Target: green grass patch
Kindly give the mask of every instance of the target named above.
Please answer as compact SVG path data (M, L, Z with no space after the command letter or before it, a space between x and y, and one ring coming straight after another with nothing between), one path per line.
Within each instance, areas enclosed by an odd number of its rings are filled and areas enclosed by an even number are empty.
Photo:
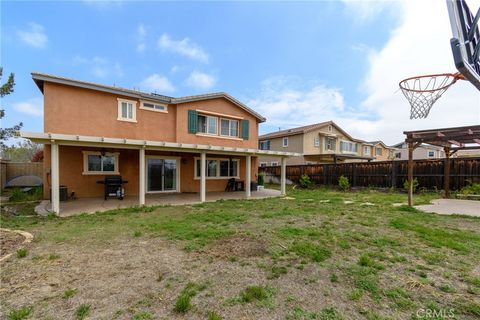
M152 313L145 311L140 311L142 312L137 312L132 318L132 320L152 320L154 319L154 315Z
M75 309L75 313L74 314L76 319L78 320L82 320L86 318L90 313L91 307L89 304L81 304Z
M28 250L25 248L19 248L18 250L17 248L16 254L17 258L25 258L28 254Z
M25 306L18 309L11 310L8 314L8 320L21 320L28 319L31 315L33 311L33 309L34 308Z
M289 250L294 253L303 258L307 258L315 262L322 262L326 260L331 257L331 251L324 246L317 245L311 242L301 241L296 241L290 246Z
M65 290L63 296L64 299L68 299L76 295L77 293L77 289L73 288L68 288L66 289Z
M174 311L178 313L185 313L192 309L193 306L191 302L191 299L200 292L206 289L207 285L203 283L204 284L197 284L190 281L181 292L175 302Z
M221 315L214 311L210 311L208 314L208 318L206 319L211 320L223 320L223 317Z

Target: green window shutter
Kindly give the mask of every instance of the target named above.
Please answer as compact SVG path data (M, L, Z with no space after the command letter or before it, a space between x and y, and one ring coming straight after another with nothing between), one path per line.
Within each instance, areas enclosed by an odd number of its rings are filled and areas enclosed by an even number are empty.
M249 138L249 120L244 119L243 121L242 119L242 137L244 140L248 140Z
M197 111L193 110L188 110L188 133L196 134L197 132L197 118L198 116Z

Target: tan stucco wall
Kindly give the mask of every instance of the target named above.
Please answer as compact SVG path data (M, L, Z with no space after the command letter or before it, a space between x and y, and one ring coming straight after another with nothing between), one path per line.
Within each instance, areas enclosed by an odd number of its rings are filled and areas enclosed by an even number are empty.
M102 184L97 184L97 181L104 179L104 175L83 175L83 155L82 151L98 151L102 149L91 147L63 146L59 146L60 185L68 186L69 193L74 192L78 198L87 197L102 197L104 188ZM125 186L125 191L127 195L138 195L139 187L139 150L131 149L122 149L106 148L105 152L119 152L119 172L123 179L129 181ZM159 155L180 157L181 159L178 164L180 167L180 192L199 192L199 180L194 178L194 159L201 155L196 153L161 152L157 151L147 150L145 155ZM45 181L44 196L45 200L49 198L49 188L51 184L50 171L51 166L50 149L50 145L46 145L44 160L45 175L44 180ZM220 179L207 179L207 192L212 191L223 191L226 185L228 178ZM237 156L232 156L232 158L240 159L239 168L240 179L245 181L245 157ZM251 169L252 181L257 181L258 161L256 157L252 157L252 165ZM225 155L207 154L207 158L229 158Z
M283 137L281 138L266 139L270 141L270 150L279 151L294 152L303 153L303 134L294 135L288 136L289 141L288 142L288 147L282 147L282 141ZM259 156L259 162L267 162L269 166L272 161L276 162L280 165L281 160L279 157ZM287 160L287 165L297 165L304 164L303 157L288 157ZM264 139L260 141L265 141Z
M189 143L246 148L258 148L258 121L254 116L224 98L213 99L175 105L168 105L168 113L164 113L140 109L140 100L103 92L67 86L45 82L44 87L44 131L48 133L56 133L80 135L110 137ZM198 109L249 119L249 140L231 139L212 136L206 137L188 133L188 109ZM117 120L118 114L118 98L136 101L136 123L121 121ZM241 132L241 120L239 131Z

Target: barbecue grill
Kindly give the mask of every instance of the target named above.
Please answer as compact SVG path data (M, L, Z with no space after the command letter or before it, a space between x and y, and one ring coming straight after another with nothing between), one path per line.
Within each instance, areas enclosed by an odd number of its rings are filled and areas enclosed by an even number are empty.
M124 191L123 184L128 183L128 181L124 180L123 180L121 176L105 176L105 177L104 181L97 181L97 183L104 184L104 198L106 201L108 197L115 197L120 200L123 200L124 196Z

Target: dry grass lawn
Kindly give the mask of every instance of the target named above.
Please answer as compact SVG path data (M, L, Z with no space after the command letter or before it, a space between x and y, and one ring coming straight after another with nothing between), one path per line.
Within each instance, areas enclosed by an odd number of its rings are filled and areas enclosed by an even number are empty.
M22 229L35 235L25 257L14 256L1 264L0 318L5 319L374 319L421 319L427 309L446 317L453 314L455 319L478 319L480 315L480 219L455 216L440 216L418 212L405 206L392 206L407 201L404 194L369 191L345 193L325 189L291 190L287 199L281 198L245 201L223 201L199 205L128 209L61 219L53 217L43 218L2 215L2 227ZM437 195L427 194L415 197L418 203L426 202Z

